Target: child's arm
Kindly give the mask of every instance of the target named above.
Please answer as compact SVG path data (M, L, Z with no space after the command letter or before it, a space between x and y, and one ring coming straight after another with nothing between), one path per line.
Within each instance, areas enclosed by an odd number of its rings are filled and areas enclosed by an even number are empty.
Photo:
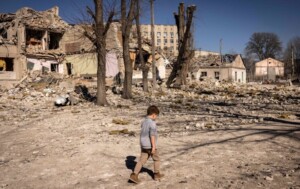
M151 136L151 141L152 149L151 153L154 154L156 149L155 138L155 136Z

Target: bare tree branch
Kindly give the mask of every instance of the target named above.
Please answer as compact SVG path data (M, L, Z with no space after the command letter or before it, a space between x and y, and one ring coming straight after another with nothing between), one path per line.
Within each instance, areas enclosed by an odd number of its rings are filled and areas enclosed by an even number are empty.
M111 11L107 22L104 29L103 36L106 35L109 28L112 22L113 18L115 14L115 11Z
M273 33L268 33L262 32L260 33L253 33L245 49L246 53L249 54L255 54L259 60L262 60L271 57L271 58L275 58L279 56L282 50L281 43L277 35Z
M96 20L95 13L93 12L89 6L86 6L87 12L93 19L95 23Z
M170 87L176 77L176 79L176 84L180 85L185 82L186 74L188 68L189 60L193 54L195 52L191 52L191 48L188 44L192 37L190 32L192 24L194 12L196 10L196 6L191 6L186 9L188 9L187 14L188 12L187 18L187 22L185 28L184 27L184 22L182 10L183 8L183 4L180 4L179 12L181 13L180 15L176 16L176 14L174 14L176 22L178 17L178 21L179 25L176 27L179 27L178 33L179 37L179 52L178 56L171 73L167 81L167 86ZM182 81L178 81L177 79L179 79ZM180 40L181 38L182 42Z
M95 36L91 34L85 30L83 34L84 34L85 38L86 37L96 46L97 41L96 40Z

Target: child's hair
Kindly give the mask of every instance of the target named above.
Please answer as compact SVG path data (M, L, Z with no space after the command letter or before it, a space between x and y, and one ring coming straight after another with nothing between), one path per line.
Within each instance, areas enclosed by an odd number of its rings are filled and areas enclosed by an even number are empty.
M149 106L147 110L147 115L151 115L154 114L159 115L159 110L157 106L153 105L151 106Z

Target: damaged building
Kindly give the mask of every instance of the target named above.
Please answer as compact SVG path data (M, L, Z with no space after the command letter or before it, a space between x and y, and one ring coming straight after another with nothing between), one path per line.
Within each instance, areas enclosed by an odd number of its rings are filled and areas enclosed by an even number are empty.
M45 11L36 11L30 8L24 7L19 10L14 14L0 14L0 59L1 69L0 80L20 80L28 71L35 70L50 71L63 73L63 66L60 62L64 51L63 49L62 38L69 25L58 16L59 12L59 7L54 7Z
M91 26L89 25L78 24L78 25L71 26L69 30L65 34L62 40L64 47L65 57L62 62L65 68L64 74L68 75L83 76L96 76L97 70L97 57L94 45L85 35L84 33L87 32L91 33L93 36L93 32ZM121 57L121 41L120 43L121 34L118 29L118 25L115 21L114 23L112 23L108 32L106 42L107 40L106 51L107 49L106 62L106 71L107 69L106 77L113 77L119 72L120 68L119 68L122 62Z
M93 36L93 31L90 25L85 25L81 24L75 25L71 25L62 20L59 16L59 7L54 7L45 11L36 11L30 8L24 7L13 14L9 13L4 14L0 14L0 81L13 81L17 82L27 75L27 73L37 70L41 71L42 73L55 72L66 75L83 76L87 75L92 76L96 76L97 70L97 58L94 44L86 37L85 32L90 32ZM124 65L122 47L121 23L117 22L113 22L110 27L107 36L106 76L113 78L119 73L124 73ZM133 31L130 40L130 56L134 69L133 78L138 79L142 78L142 72L139 68L138 52L136 36ZM165 77L165 60L164 56L157 52L155 57L157 62L157 66L162 79ZM151 64L151 43L144 39L143 46L143 54L145 61ZM151 70L148 77L151 78Z
M63 64L66 65L66 70L65 74L83 76L81 75L95 76L97 72L97 56L94 47L92 43L84 34L85 30L86 31L90 32L93 36L93 32L89 25L74 25L66 32L62 40L65 45L65 51L66 55L63 61ZM123 56L122 41L121 24L118 22L112 22L109 29L107 33L106 44L106 77L111 78L115 77L119 73L124 73L124 65ZM139 59L137 55L138 53L137 36L134 29L131 36L129 45L130 47L130 58L134 69L133 72L133 79L142 79L142 72L140 68L141 67ZM151 55L151 43L147 39L143 39L142 50L143 57L145 62L151 64L152 60ZM155 57L157 62L156 64L160 74L160 78L165 78L165 57L161 54L157 52ZM151 71L150 72L147 78L152 78ZM152 67L149 65L150 69Z
M241 55L231 55L227 54L220 57L215 55L201 56L192 60L193 63L190 69L190 73L191 73L193 79L200 80L206 79L207 78L214 79L220 81L226 81L240 83L246 83L246 69L242 59Z

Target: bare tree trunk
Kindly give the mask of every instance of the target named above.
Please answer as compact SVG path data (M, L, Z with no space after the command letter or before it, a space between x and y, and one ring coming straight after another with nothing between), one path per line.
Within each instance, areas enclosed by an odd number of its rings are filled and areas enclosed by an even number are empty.
M96 28L95 32L96 36L97 58L98 63L97 70L97 105L101 105L103 106L108 104L106 98L105 80L106 66L105 67L106 61L106 43L105 38L103 38L104 29L103 16L103 4L102 0L94 0L95 6L95 24Z
M184 19L184 10L183 3L181 3L179 9L179 15L175 15L175 17L178 29L179 45L179 54L176 62L175 63L167 82L167 86L170 87L176 77L176 84L175 82L176 87L186 83L186 80L188 69L189 64L194 52L191 49L191 38L192 38L190 30L191 30L193 16L195 9L196 11L196 6L191 6L187 8L187 21L185 29L184 26L184 22L183 25ZM182 34L184 30L184 34L182 38L182 35Z
M148 74L149 68L146 64L144 60L144 58L142 52L142 39L140 25L140 0L137 0L136 18L136 22L137 32L138 40L139 58L140 62L142 66L143 80L143 90L144 92L148 92Z
M178 39L179 43L178 48L180 49L183 43L184 34L185 26L185 13L184 4L182 3L181 2L178 8L178 15L177 20L178 20L177 22L178 26L177 24L178 32Z
M182 68L179 72L179 73L176 78L175 86L186 85L187 83L187 78L189 67L191 63L191 59L194 57L194 53L192 41L193 37L191 31L190 31L188 35L187 43L186 45L186 49L183 56L184 56L182 67ZM189 13L188 13L190 9L187 9L187 13L189 16Z
M101 48L97 48L97 58L98 62L97 71L97 105L99 105L103 106L108 105L108 103L106 97L106 85L105 81L106 65L105 67L106 60L106 56L105 45L104 47L102 46Z
M93 30L94 34L92 34L89 30L85 30L84 35L93 43L96 48L97 56L97 100L96 104L99 105L103 106L108 105L108 103L106 97L106 87L105 83L106 65L106 35L112 21L114 15L114 11L110 11L109 17L106 23L106 25L104 25L103 10L103 0L94 0L95 9L94 13L89 7L87 7L87 11L94 21L95 25L94 23Z
M190 29L189 31L187 45L187 51L185 51L185 56L184 54L185 59L185 63L183 64L183 68L181 72L181 76L182 84L185 85L187 84L187 77L189 69L190 63L191 65L191 60L194 56L195 54L193 41L194 37ZM187 15L192 18L194 16L189 12L193 9L192 8L188 8L187 11ZM195 11L194 9L193 11ZM192 22L191 23L192 25Z
M129 45L129 40L133 19L134 21L135 13L134 15L135 5L137 0L131 0L130 3L130 8L126 17L126 13L127 10L126 5L126 0L121 0L121 14L122 32L122 36L123 54L125 70L125 77L123 91L122 97L126 99L128 99L132 98L132 82L133 68L132 64L130 60Z
M154 11L153 0L150 0L151 12L151 40L152 46L151 50L152 58L152 86L153 84L152 89L153 93L155 92L156 86L156 73L157 75L156 71L156 67L155 50L155 36L154 31L155 33L154 28Z
M179 7L178 8L178 14L177 18L178 22L177 29L178 27L178 39L179 43L178 47L180 50L183 44L184 33L185 27L185 12L184 3L180 3ZM184 77L183 75L185 71L183 71L188 69L186 64L182 63L182 68L179 72L176 78L176 81L175 86L181 86L179 85L184 84L182 78ZM186 52L188 49L186 47L186 49L183 56L187 53Z

